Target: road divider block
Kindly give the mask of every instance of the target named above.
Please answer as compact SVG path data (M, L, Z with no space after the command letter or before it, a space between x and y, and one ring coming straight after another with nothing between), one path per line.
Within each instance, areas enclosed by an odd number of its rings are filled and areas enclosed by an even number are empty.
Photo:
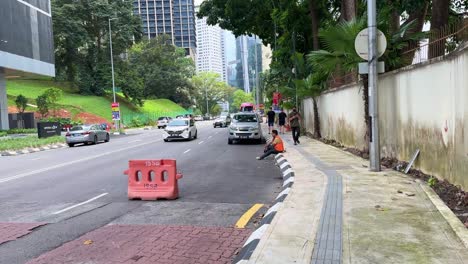
M170 200L178 198L179 194L178 182L183 176L182 174L177 172L176 160L168 159L164 159L160 160L129 160L129 169L123 172L128 176L128 197L130 200L134 199L149 200L166 199Z

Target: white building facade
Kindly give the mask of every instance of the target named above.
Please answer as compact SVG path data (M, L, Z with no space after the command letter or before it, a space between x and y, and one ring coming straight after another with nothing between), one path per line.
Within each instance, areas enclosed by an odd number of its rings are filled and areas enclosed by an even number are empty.
M224 48L224 31L218 26L211 26L206 23L206 18L201 19L197 18L196 21L197 48L196 65L197 72L213 72L218 73L223 81L227 81L226 70L226 64Z

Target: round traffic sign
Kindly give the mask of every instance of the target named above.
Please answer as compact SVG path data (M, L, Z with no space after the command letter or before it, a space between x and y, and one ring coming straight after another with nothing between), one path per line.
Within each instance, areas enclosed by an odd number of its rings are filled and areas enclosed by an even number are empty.
M368 41L369 30L367 28L359 32L355 40L355 49L359 57L360 57L365 60L369 60ZM387 46L387 41L385 36L382 31L381 31L377 29L377 37L376 35L377 43L377 56L380 57L384 54Z

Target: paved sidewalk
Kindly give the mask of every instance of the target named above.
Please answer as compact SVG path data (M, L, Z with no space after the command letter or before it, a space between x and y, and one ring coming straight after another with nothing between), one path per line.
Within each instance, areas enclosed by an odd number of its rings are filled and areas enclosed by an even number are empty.
M301 137L301 144L294 146L290 135L281 135L286 143L287 151L284 155L294 170L296 180L294 186L252 255L248 263L369 263L468 263L468 250L430 199L419 182L408 176L389 169L378 173L368 171L368 161L336 148L305 137Z
M46 223L0 223L0 244L10 241L16 240L17 239L32 232L35 228L39 227L45 224Z
M44 254L37 258L28 262L28 264L59 264L74 263L113 264L125 263L146 264L154 263L163 264L176 264L197 263L201 264L216 263L231 263L233 257L244 241L251 233L251 229L239 229L223 227L168 226L156 225L109 225L91 232L54 250Z

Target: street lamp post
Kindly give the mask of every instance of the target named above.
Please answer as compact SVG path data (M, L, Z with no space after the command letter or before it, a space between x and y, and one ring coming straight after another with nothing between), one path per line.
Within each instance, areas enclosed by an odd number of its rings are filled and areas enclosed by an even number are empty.
M369 85L369 110L371 125L370 145L369 149L370 169L372 171L381 171L380 160L380 150L378 106L378 91L377 58L378 60L377 51L377 42L376 37L377 33L376 10L376 0L368 0L368 23L369 33L368 37L369 69L369 74L368 79Z
M259 109L260 101L260 95L259 78L258 61L258 54L257 50L258 46L257 41L257 37L255 34L255 68L256 86L256 100L257 110Z
M112 35L111 24L111 20L113 20L116 18L111 19L111 18L108 19L109 25L109 31L110 49L111 64L112 76L112 81L113 99L113 103L117 103L116 98L115 86L114 67L113 59L112 40ZM119 131L119 120L114 120L114 125L117 131Z

